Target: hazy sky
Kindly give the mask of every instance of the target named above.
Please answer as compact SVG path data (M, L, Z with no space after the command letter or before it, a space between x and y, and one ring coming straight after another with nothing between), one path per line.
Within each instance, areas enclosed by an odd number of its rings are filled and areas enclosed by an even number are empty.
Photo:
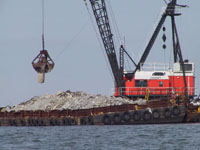
M41 0L0 0L0 91L0 106L11 105L15 105L27 100L35 96L45 95L47 93L54 94L60 91L72 90L73 91L82 91L94 94L101 94L112 95L113 80L101 48L95 33L88 13L82 0L45 0L45 34L46 48L52 58L55 62L55 69L46 75L46 80L44 84L37 83L37 74L32 67L31 62L41 49L41 27L42 23L41 18ZM144 42L151 33L154 25L158 20L162 7L166 5L163 0L108 0L111 4L121 34L126 40L126 48L136 62L144 50ZM182 9L183 15L177 18L177 23L183 56L196 64L196 87L200 90L200 59L200 21L199 17L200 13L200 0L194 0L189 1L185 0L181 0L180 3L189 5L189 8ZM171 35L167 34L167 48L165 52L162 49L161 33L147 60L149 62L172 61L172 48ZM166 21L165 25L169 34L171 32L170 23ZM118 49L118 42L115 49Z

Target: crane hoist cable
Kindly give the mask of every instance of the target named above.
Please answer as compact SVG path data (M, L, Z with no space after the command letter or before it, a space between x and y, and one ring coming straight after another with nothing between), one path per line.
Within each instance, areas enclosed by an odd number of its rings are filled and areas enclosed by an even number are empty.
M100 38L98 35L98 33L96 29L95 24L92 18L92 16L88 7L87 0L83 0L89 15L91 22L95 32L97 38L100 46L105 60L106 60L107 66L109 70L109 72L113 80L114 80L114 78L109 64L107 59L106 58L103 46L102 45Z
M87 25L90 18L88 18L81 27L79 31L78 29L78 32L73 35L75 36L72 36L72 37L67 43L64 47L59 53L56 57L55 60L59 60L57 59L70 47L74 40L75 41L76 41L78 37L84 30Z
M45 16L44 18L45 14L45 9L44 4L44 0L41 1L42 5L42 43L43 51L45 49L45 45L44 36L44 31L45 33L44 28L44 24Z
M45 13L44 15L45 9L44 4L44 0L41 0L42 12L42 49L38 55L33 59L32 64L33 67L38 74L38 82L40 83L44 83L45 77L45 73L47 73L51 71L54 67L55 63L54 62L49 55L46 49L45 49L44 32L44 24L45 16L44 18Z
M127 49L125 47L125 40L122 40L122 39L119 28L117 22L114 11L113 10L110 0L108 0L104 2L107 2L109 8L108 11L110 15L111 21L112 25L113 23L113 28L116 34L114 35L116 35L116 39L119 45L124 45L124 48L127 50L125 51L129 53ZM131 69L129 61L130 61L130 59L126 59L126 62L129 68L130 69ZM115 41L114 40L115 44L116 45L117 45Z
M121 45L122 44L122 40L118 25L117 24L117 23L114 13L111 3L109 0L106 1L110 9L108 9L109 11L108 12L110 13L110 17L112 21L114 32L115 30L116 35L116 39L117 39L119 44Z

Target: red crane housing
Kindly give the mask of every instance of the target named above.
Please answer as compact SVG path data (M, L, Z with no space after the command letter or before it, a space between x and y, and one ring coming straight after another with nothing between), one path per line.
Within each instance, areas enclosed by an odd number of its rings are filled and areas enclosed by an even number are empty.
M174 66L173 70L168 68L165 64L159 64L153 63L155 64L149 64L147 67L143 66L140 71L136 71L133 77L129 78L130 73L126 72L124 76L125 83L125 87L117 88L116 88L115 92L115 96L119 96L123 93L126 96L134 98L143 97L144 97L148 94L152 97L174 96L178 96L186 94L185 93L184 78L180 63L175 63ZM187 61L185 61L185 74L187 86L187 90L188 96L192 98L195 94L195 86L194 67L194 63L191 63ZM161 65L163 65L163 67L161 70ZM151 69L151 71L148 70Z

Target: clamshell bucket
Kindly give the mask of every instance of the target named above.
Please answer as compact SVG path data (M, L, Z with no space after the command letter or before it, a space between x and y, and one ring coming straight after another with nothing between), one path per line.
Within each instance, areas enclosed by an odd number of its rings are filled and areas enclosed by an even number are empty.
M44 83L45 79L45 73L47 73L51 71L54 67L54 65L55 65L53 61L50 57L47 51L48 50L41 50L39 54L40 55L37 55L35 59L32 61L32 65L35 70L38 74L38 82L40 83Z

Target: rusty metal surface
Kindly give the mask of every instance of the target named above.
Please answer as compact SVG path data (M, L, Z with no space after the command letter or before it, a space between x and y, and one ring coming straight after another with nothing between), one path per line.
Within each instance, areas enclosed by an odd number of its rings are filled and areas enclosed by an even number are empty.
M123 111L116 111L112 112L112 111L106 113L100 114L102 113L96 114L92 114L92 112L94 113L94 110L82 110L72 111L66 110L58 111L60 110L46 112L42 111L38 111L32 112L28 111L16 112L12 112L8 113L4 112L5 116L1 117L3 113L1 113L0 121L0 125L3 126L55 126L78 125L117 125L140 124L145 124L178 123L182 123L184 119L186 112L185 107L183 106L179 106L178 105L179 110L178 113L174 114L174 108L178 106L171 106L172 107L163 107L155 108L150 111L148 110L150 109L146 109ZM170 112L170 116L166 116L165 111L168 108ZM140 116L136 121L134 116L137 112ZM108 106L108 109L113 110L117 110L117 107L109 108ZM158 113L160 114L155 116L153 112L160 112ZM128 106L122 106L121 110L125 109ZM105 108L103 109L98 109L101 110L105 110Z
M0 125L3 126L49 126L70 125L99 125L110 124L114 125L121 124L121 125L126 124L146 124L169 123L182 123L186 113L186 110L184 106L173 106L149 108L148 105L139 106L136 111L136 105L124 105L120 106L114 106L98 108L89 109L81 110L62 110L44 111L40 110L36 111L27 111L13 112L15 111L7 112L0 112ZM188 116L187 122L193 122L195 115L193 114L189 114ZM138 112L140 116L141 115L137 121L133 119L134 112ZM110 122L106 123L102 118L106 116L110 117ZM178 115L173 113L175 107L179 108ZM170 112L170 116L165 116L165 112L167 108ZM160 114L154 116L154 111Z
M130 104L118 106L112 106L96 108L89 109L71 110L59 110L45 111L41 110L33 111L21 111L17 112L13 111L9 112L0 112L0 126L37 126L41 125L45 126L64 125L101 125L106 124L102 120L103 116L107 115L113 119L110 120L110 124L143 124L150 123L154 124L161 123L177 123L188 122L186 123L195 122L200 122L200 116L198 112L198 106L189 105L187 110L183 103L179 105L170 102L169 100L155 100L151 101L148 101L146 105L142 105ZM133 116L134 112L139 112L141 120L137 121L133 121ZM168 111L170 112L169 116L167 116ZM175 112L175 108L179 110ZM148 117L145 120L144 116ZM125 116L125 121L122 120Z

